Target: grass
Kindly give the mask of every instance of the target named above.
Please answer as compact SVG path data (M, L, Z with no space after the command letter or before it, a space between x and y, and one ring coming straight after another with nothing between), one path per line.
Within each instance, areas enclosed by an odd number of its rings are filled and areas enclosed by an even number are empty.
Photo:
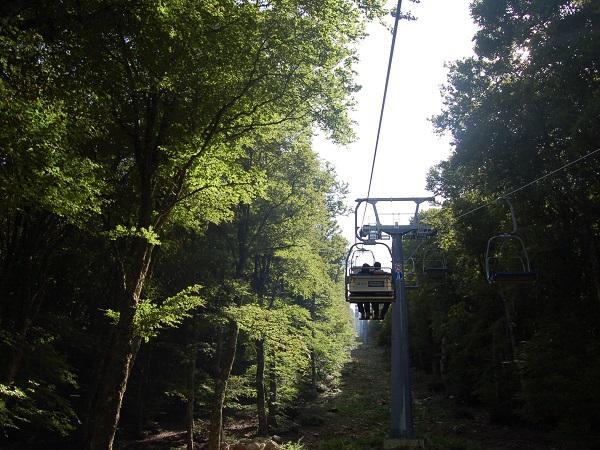
M481 444L472 441L468 439L453 437L433 436L429 437L424 435L424 439L426 443L425 447L429 450L481 450Z
M314 404L319 406L304 412L304 418L317 419L303 423L304 440L284 449L289 450L380 450L389 432L390 423L389 368L385 360L385 352L376 348L360 348L354 355L355 359L345 366L339 392L319 399ZM541 440L522 429L491 424L489 414L481 408L459 402L451 395L439 389L433 389L431 377L421 371L414 371L413 376L413 420L416 437L424 442L427 450L496 450L508 447L538 449L546 448Z
M382 349L374 348L356 350L358 360L350 361L343 370L344 383L340 387L340 391L329 398L323 405L320 414L324 418L325 425L314 430L320 437L318 450L352 450L380 449L387 434L390 410L388 383L389 377ZM317 450L312 447L305 450Z
M298 442L291 442L285 443L280 446L282 450L307 450L301 442L301 438Z

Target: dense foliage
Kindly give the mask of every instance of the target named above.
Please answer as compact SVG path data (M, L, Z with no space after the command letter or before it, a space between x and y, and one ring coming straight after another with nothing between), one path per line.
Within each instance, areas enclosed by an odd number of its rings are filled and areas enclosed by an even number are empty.
M340 144L353 138L348 112L357 87L353 81L356 43L364 36L364 23L383 15L382 2L339 0L275 1L88 0L80 1L14 0L0 5L0 193L3 199L0 216L0 425L4 439L37 441L64 436L90 449L111 449L118 424L141 431L162 413L188 422L188 446L193 446L194 416L211 416L211 448L219 448L224 407L236 401L256 404L262 428L277 421L279 407L294 399L302 385L314 386L337 372L350 342L349 315L341 294L339 270L345 246L335 222L346 189L329 166L321 164L310 144L317 128Z
M162 419L187 423L189 449L193 446L195 418L210 419L209 448L219 448L224 413L233 408L254 408L261 435L279 423L284 408L338 373L352 339L349 310L343 300L341 264L346 246L334 218L344 212L345 187L311 149L311 137L317 128L341 144L353 137L347 110L352 107L354 46L364 35L364 22L383 15L382 2L355 0L208 1L156 0L13 0L0 4L0 369L0 439L41 444L54 440L93 450L111 448L117 427L141 433ZM453 154L430 171L427 185L443 203L422 215L439 229L451 272L446 278L420 279L421 288L408 293L412 361L440 380L433 387L449 389L458 401L485 405L497 423L520 422L565 436L589 446L600 441L600 328L600 187L598 183L600 148L600 5L594 0L474 0L471 12L480 29L475 37L475 57L451 63L442 112L431 120L438 132L453 136ZM519 230L539 279L534 285L490 285L485 278L486 246L491 235L513 230L509 210L498 197L509 194L515 207Z
M589 444L600 440L600 392L596 381L600 376L600 242L600 184L600 131L598 119L600 101L600 4L590 0L513 0L507 1L479 0L472 3L472 14L479 28L474 40L476 56L449 64L448 83L443 87L444 109L431 120L439 132L451 134L454 148L449 158L430 170L427 187L444 201L440 210L430 212L429 220L438 226L449 258L450 274L445 280L423 281L422 290L410 294L413 362L440 376L462 402L479 402L491 408L492 418L502 424L520 421ZM487 240L495 234L514 230L507 202L496 200L508 194L515 208L519 236L523 239L538 279L534 285L491 285L486 282L485 267Z

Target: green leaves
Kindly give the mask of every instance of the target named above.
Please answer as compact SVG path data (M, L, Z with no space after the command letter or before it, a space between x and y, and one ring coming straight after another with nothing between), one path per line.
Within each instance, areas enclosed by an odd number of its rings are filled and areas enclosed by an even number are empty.
M138 333L147 341L158 334L158 331L164 328L178 326L186 317L191 317L194 309L205 305L205 300L200 296L201 289L201 285L193 285L188 287L174 296L168 298L163 302L157 305L150 300L142 300L136 312L136 328Z
M0 193L3 197L0 260L10 270L1 302L3 342L26 342L33 323L59 323L44 314L50 309L99 340L115 331L98 311L125 322L118 330L125 345L105 348L111 381L131 372L111 362L133 360L132 332L147 341L167 329L176 330L197 308L206 306L212 320L220 316L222 306L260 297L251 265L254 257L283 261L271 275L265 275L260 301L274 304L272 316L256 310L262 321L243 323L246 330L267 337L279 354L282 370L307 367L306 309L292 306L296 295L319 293L319 306L324 312L336 288L332 280L337 274L342 243L331 214L343 212L343 187L329 167L324 172L309 142L317 127L340 143L353 138L348 112L353 105L355 45L363 37L365 21L384 15L383 2L336 0L300 2L289 0L262 5L247 1L216 0L196 2L142 0L135 3L124 1L67 0L63 2L27 2L2 25L0 91ZM93 386L86 369L97 354L87 342L74 350L62 345L61 350L77 361L77 371ZM28 406L72 417L67 404L46 401ZM26 379L33 369L20 363L14 346L15 373ZM337 316L331 323L346 343L348 326ZM67 428L59 417L48 413L44 426ZM112 412L100 407L95 423L110 423ZM57 392L74 381L67 376L56 383ZM122 379L119 386L104 386L109 396L128 382ZM31 391L32 399L42 401L42 390ZM256 297L246 292L252 283ZM323 336L331 332L323 321Z
M0 384L0 423L3 427L10 428L19 428L14 422L14 419L22 419L9 410L6 405L7 400L10 401L13 399L24 399L28 396L21 388L10 385Z
M310 321L308 310L294 305L282 305L278 308L266 309L256 305L246 305L239 307L230 307L225 311L236 319L241 329L245 331L250 339L259 339L264 341L268 351L272 351L275 355L286 354L287 364L306 370L308 363L309 344L307 340L310 335Z
M590 334L585 338L579 333L589 314L589 300L599 304L598 251L590 230L598 228L597 164L577 159L592 154L600 145L600 132L588 119L597 111L600 88L597 63L600 47L598 38L599 8L588 1L544 0L499 2L482 0L472 3L473 16L481 28L475 36L477 57L451 63L448 83L443 89L444 111L432 119L438 132L447 132L454 138L452 156L430 170L427 187L446 199L442 209L445 224L444 242L451 255L448 297L437 320L431 319L437 336L448 340L442 348L451 365L450 377L466 395L475 395L503 414L517 413L530 422L551 427L563 421L564 431L571 427L574 413L584 428L592 429L595 420L584 413L586 401L580 398L580 367L597 367L597 358L568 347L574 342L577 349L596 348L598 340ZM485 262L486 240L499 231L512 229L507 211L496 206L495 198L510 193L515 202L520 234L525 241L533 266L540 271L539 283L529 288L486 286L481 276ZM569 354L570 375L548 363L556 354ZM565 266L573 267L570 276L562 278ZM560 413L547 406L552 404L561 404ZM561 392L562 400L558 402L552 392ZM597 329L596 325L584 325L584 330ZM578 229L565 236L564 229ZM479 385L473 390L463 382Z
M153 231L151 226L149 229L143 228L139 228L133 227L127 228L122 225L117 225L114 230L106 233L110 240L117 240L123 238L129 238L134 237L141 238L153 245L160 245L160 241L157 233Z
M166 299L160 303L156 303L156 299L142 299L139 304L136 310L135 326L136 334L142 337L146 343L152 338L157 336L162 329L180 326L183 320L192 316L194 310L205 305L206 303L205 299L201 297L202 286L198 285L194 285L186 288L175 295ZM106 314L112 320L114 324L118 323L120 312L107 309Z

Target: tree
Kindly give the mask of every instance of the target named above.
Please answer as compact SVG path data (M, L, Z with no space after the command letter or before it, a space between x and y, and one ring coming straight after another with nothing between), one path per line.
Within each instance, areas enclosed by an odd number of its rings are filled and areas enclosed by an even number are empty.
M267 181L263 193L250 204L239 204L233 221L224 223L209 230L208 241L213 248L210 266L219 267L234 280L246 283L252 291L253 299L247 297L244 302L233 292L228 301L222 300L237 312L227 316L235 318L255 352L256 364L254 385L256 390L260 434L266 434L268 430L267 398L273 398L276 387L275 372L288 369L278 368L282 358L278 350L280 343L300 333L305 320L299 319L286 326L283 321L276 330L264 331L271 324L270 315L277 317L285 310L289 314L300 317L290 305L290 300L300 293L299 284L304 284L302 292L309 296L327 282L329 271L320 254L309 251L315 248L314 239L323 240L324 234L315 233L314 229L328 232L334 211L330 211L324 196L336 197L338 185L331 170L324 170L311 148L307 130L293 128L288 126L282 134L287 137L278 143L258 145L248 151L248 156L244 163L247 170L256 170L265 174ZM225 399L225 392L236 349L234 335L238 331L230 324L227 342L232 345L223 348L226 363L218 372L215 384L215 402L211 419L211 446L219 447L221 432L221 412ZM299 252L308 256L295 267L286 261ZM266 369L271 373L271 396L267 394ZM288 365L302 367L297 361ZM288 352L292 351L292 345L286 345Z
M161 292L161 300L147 282L158 247L175 214L203 227L232 217L232 206L249 203L264 181L260 173L248 173L241 162L256 142L267 143L281 139L273 129L291 121L306 129L321 127L336 141L345 142L352 137L347 111L352 105L354 44L364 36L364 22L382 14L381 2L280 2L274 5L223 1L201 4L177 1L107 2L10 2L2 6L2 46L11 55L2 59L3 116L10 119L1 132L17 146L1 156L7 175L1 189L15 199L14 212L33 204L40 211L28 216L34 228L43 225L46 215L55 221L54 231L60 237L62 227L75 227L79 240L87 235L86 247L108 252L96 258L107 261L114 271L105 289L110 295L97 309L113 309L116 327L104 320L101 330L110 330L111 338L99 368L99 391L92 415L91 448L111 448L127 381L141 340L139 328L141 311L154 311L152 305L176 294ZM24 196L10 195L22 180L27 180ZM38 251L44 256L57 245L48 239ZM35 268L40 287L44 284L44 267Z
M599 7L588 1L512 1L500 3L485 0L473 3L472 14L480 28L475 39L477 56L451 64L448 83L443 90L445 108L433 120L436 130L452 134L454 149L451 157L431 170L428 179L428 187L448 200L444 204L451 218L452 248L461 251L462 257L473 255L471 267L484 256L484 236L511 229L506 212L496 207L495 198L511 192L516 203L520 234L528 245L532 259L540 271L538 285L530 289L484 289L476 285L463 284L460 294L463 301L450 308L457 322L452 328L465 331L464 336L454 335L456 343L481 345L477 353L492 355L492 361L481 360L476 363L482 367L477 390L467 389L488 404L502 405L504 417L519 412L532 421L537 411L545 426L573 427L570 418L547 415L542 403L553 401L551 391L542 400L538 389L541 373L558 381L563 374L558 367L549 373L541 362L565 353L566 347L549 345L549 335L561 336L585 350L573 359L586 377L596 370L596 359L587 351L597 345L595 337L570 332L569 316L595 329L587 320L589 313L597 311L599 297L597 275L598 245L590 230L598 226L596 185L582 188L596 178L594 165L582 161L599 148L600 138L597 126L588 120L598 107L598 33ZM576 387L580 382L574 377L565 383L572 394L563 406L581 411ZM592 429L597 420L594 415L577 414L581 431ZM488 342L472 341L486 326L490 329ZM455 357L458 371L468 363ZM574 268L566 277L565 267Z
M100 210L102 182L99 165L90 160L81 147L97 134L92 126L93 118L84 110L78 108L84 94L77 92L69 93L71 101L67 101L59 75L51 66L55 61L53 53L44 43L43 36L30 24L24 25L13 17L0 19L0 40L3 68L0 78L0 134L3 144L0 153L0 192L3 198L0 216L0 262L2 274L0 285L0 310L3 318L0 344L4 358L0 366L0 405L11 404L1 415L0 426L16 427L24 419L36 423L40 429L47 428L66 435L73 427L74 412L70 404L59 397L62 389L72 390L77 384L75 372L56 349L60 340L59 326L40 326L40 317L45 317L45 302L57 276L57 254L75 233L77 228ZM40 361L44 352L43 361L47 364L45 372L31 370L33 360ZM6 392L19 392L17 396L7 396Z
M118 321L107 355L90 448L110 448L118 420L120 407L139 341L134 324L156 245L178 202L194 197L207 221L220 221L229 206L252 197L255 177L235 162L244 152L243 140L250 142L273 125L289 121L315 121L341 142L350 134L346 111L350 104L347 97L357 88L352 84L353 43L362 37L362 11L351 2L336 4L318 2L299 5L291 1L268 7L248 2L222 2L206 5L172 2L158 4L151 1L135 3L114 1L100 5L95 2L36 3L21 12L24 22L43 9L48 20L35 24L52 58L50 68L57 70L64 93L81 92L79 108L86 108L99 131L84 148L87 156L104 170L102 222L94 223L94 232L103 234L112 241L114 263L119 270Z

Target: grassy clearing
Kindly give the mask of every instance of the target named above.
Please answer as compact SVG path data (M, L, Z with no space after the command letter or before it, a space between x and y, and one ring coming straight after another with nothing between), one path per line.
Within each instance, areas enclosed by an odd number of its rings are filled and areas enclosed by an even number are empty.
M305 421L301 425L303 436L297 447L288 450L381 450L390 428L389 352L379 347L362 346L353 351L353 360L346 365L338 390L322 395L303 412ZM421 371L413 371L412 387L413 395L413 421L417 438L425 442L425 448L429 450L498 450L508 448L526 448L530 450L562 449L568 447L557 447L545 436L517 426L504 426L491 423L489 414L481 408L460 403L449 393L445 392L440 383Z
M389 374L383 349L375 347L361 347L353 351L353 360L349 362L343 370L342 381L337 391L321 398L318 404L304 412L305 423L309 425L303 427L305 438L303 442L305 450L360 450L381 448L389 427Z

